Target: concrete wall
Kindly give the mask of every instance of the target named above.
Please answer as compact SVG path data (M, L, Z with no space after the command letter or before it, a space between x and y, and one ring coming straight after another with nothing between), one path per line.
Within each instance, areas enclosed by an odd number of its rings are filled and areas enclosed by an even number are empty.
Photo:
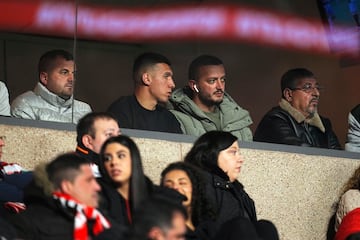
M255 202L259 219L268 219L274 222L278 229L282 240L319 240L326 239L326 232L328 220L332 213L332 206L337 199L342 186L359 165L360 154L334 150L327 150L260 143L240 143L241 151L245 161L239 180L244 184L246 190ZM74 125L66 124L33 121L0 117L0 135L6 135L6 143L3 161L16 162L28 169L32 169L38 162L50 160L61 152L74 151L76 143L75 138ZM144 171L154 182L158 183L161 171L168 163L181 160L191 147L194 138L181 135L123 129L123 133L133 137L140 149L143 159Z

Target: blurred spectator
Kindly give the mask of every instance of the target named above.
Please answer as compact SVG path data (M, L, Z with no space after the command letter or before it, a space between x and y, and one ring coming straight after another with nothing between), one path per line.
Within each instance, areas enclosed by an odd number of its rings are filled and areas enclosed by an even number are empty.
M99 167L100 173L102 177L97 179L102 188L101 195L100 210L108 215L117 222L126 226L132 225L133 219L133 213L140 207L142 203L146 202L150 197L160 195L181 203L184 197L173 190L159 187L155 185L144 175L140 153L138 148L134 141L129 137L124 135L120 135L108 139L103 145L101 151L101 159Z
M185 240L186 226L185 222L186 220L186 213L183 207L168 200L160 198L153 198L142 205L136 212L134 219L134 223L132 226L130 240L144 240L148 239L155 240Z
M204 240L209 238L206 228L211 227L211 224L214 224L215 216L215 211L210 204L206 196L205 183L201 175L200 170L193 166L184 162L176 162L168 165L161 173L161 185L173 189L186 196L186 200L182 202L185 208L188 216L187 222L186 220L187 230L186 239L200 239Z
M1 161L3 152L3 148L5 145L5 136L0 136L0 201L1 205L0 210L0 216L6 209L14 212L18 212L25 209L25 205L23 203L23 190L25 186L29 184L32 179L32 172L28 171L25 171L22 167L15 163L9 163Z
M48 164L42 164L36 167L34 174L34 179L25 190L25 202L28 208L19 214L15 215L11 218L11 222L17 230L18 237L29 240L40 240L51 239L55 240L66 239L86 240L91 239L102 239L107 240L116 239L120 239L122 233L121 228L117 228L101 213L97 209L99 198L100 187L95 180L88 161L73 153L60 155Z
M18 238L17 237L16 231L13 226L4 219L3 219L1 215L0 220L0 239L3 240L22 240Z
M356 208L360 208L360 167L355 170L353 174L344 186L343 193L341 196L337 207L335 225L335 230L336 232L338 228L341 223L343 218L351 211Z
M359 240L360 238L360 208L356 208L349 212L343 219L335 236L334 240Z
M120 135L121 131L116 120L110 113L102 112L92 112L87 114L78 121L77 128L77 142L76 153L82 157L90 161L93 172L95 177L100 177L100 175L98 167L100 163L100 151L103 144L107 139L111 137Z

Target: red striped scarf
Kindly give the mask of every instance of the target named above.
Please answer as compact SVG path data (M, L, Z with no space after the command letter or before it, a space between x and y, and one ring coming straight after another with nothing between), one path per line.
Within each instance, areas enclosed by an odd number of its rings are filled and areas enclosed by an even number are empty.
M69 195L64 193L58 192L54 192L53 195L54 199L58 201L65 208L74 209L76 213L74 221L74 227L73 240L88 240L90 235L89 236L87 221L91 219L96 221L93 226L92 232L95 236L97 235L106 229L110 228L110 224L106 218L94 207L90 207L80 203Z

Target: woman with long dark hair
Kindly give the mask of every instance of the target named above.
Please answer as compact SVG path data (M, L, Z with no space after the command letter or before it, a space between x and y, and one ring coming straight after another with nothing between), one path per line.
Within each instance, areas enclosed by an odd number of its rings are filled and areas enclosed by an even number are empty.
M139 208L142 203L155 195L169 198L179 203L183 200L183 197L175 191L169 189L165 189L155 185L144 174L140 152L134 141L129 137L125 135L120 135L106 140L101 149L100 156L101 161L99 167L101 178L97 180L101 186L101 193L100 210L116 222L125 226L131 225L133 220L133 215Z
M149 188L147 185L147 181L143 171L140 153L138 148L133 140L127 136L123 135L110 138L103 144L100 154L101 160L99 168L102 178L98 180L102 188L101 192L102 198L100 205L100 209L104 211L108 215L118 222L125 225L130 225L132 221L132 214L139 206L142 201L146 200L149 195Z
M216 227L209 230L214 238L229 239L257 239L255 235L264 239L278 239L276 228L268 221L257 221L255 206L254 202L246 192L242 184L237 180L239 176L244 160L241 155L237 137L228 132L218 131L211 131L204 134L198 138L191 149L185 157L185 162L196 166L203 170L206 183L206 196L215 210L216 216ZM252 225L253 229L249 229ZM230 224L233 227L229 228Z

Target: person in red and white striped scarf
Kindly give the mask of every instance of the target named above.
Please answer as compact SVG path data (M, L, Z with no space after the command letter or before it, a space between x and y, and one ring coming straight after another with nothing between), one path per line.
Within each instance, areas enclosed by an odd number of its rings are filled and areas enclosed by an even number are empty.
M98 207L100 187L96 181L91 169L90 162L74 153L67 153L59 156L54 160L41 168L36 168L34 172L34 180L25 191L25 202L28 208L19 214L11 221L17 229L18 237L22 239L51 240L96 240L100 239L113 240L119 240L123 239L122 234L125 230L113 225L97 208Z

